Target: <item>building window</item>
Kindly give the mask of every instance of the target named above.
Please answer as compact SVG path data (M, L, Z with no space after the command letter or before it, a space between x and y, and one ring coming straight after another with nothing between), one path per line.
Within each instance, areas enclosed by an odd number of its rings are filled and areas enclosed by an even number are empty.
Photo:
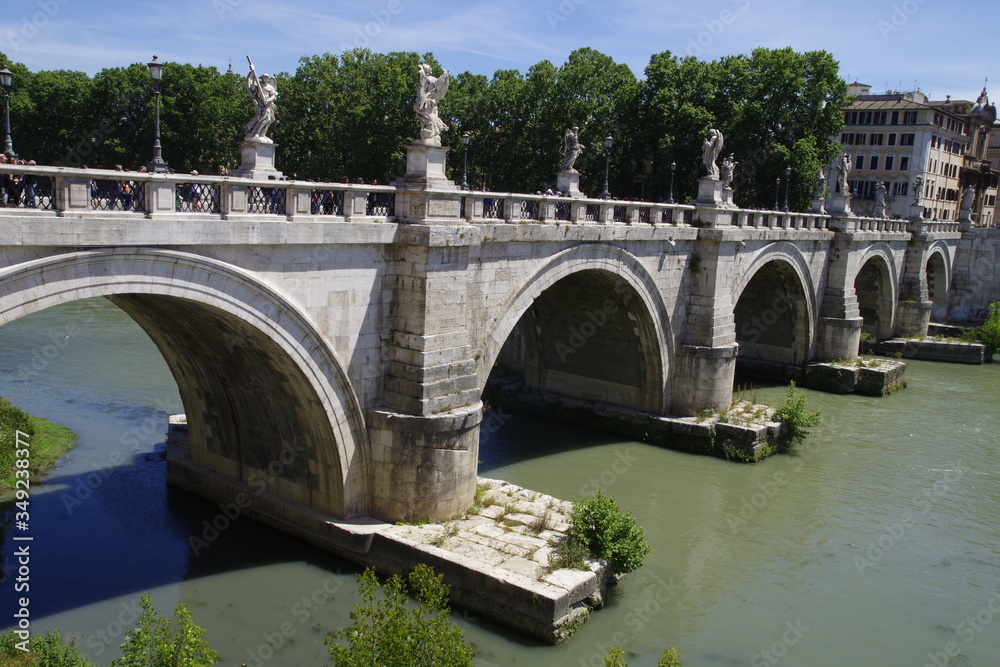
M893 195L898 196L907 196L908 192L908 183L904 182L900 183L898 182L894 184L893 191Z
M851 111L845 113L845 125L853 125L857 124L857 112Z
M888 145L891 146L895 146L896 144L896 140L897 136L896 133L891 133L889 134L888 135Z
M884 125L886 122L886 112L881 111L879 112L875 112L873 122L878 125Z
M886 156L884 170L892 170L894 167L894 156L888 155L890 156Z
M855 136L855 141L856 145L862 146L866 145L867 135L866 133L857 133Z
M915 135L912 133L905 133L900 136L900 145L905 146L914 146L914 141Z
M874 170L878 170L879 159L879 155L871 155L869 162L869 169Z
M891 117L890 124L893 125L898 125L899 123L899 112L897 111L892 111L891 113Z
M853 167L859 170L864 168L864 155L857 155Z
M883 145L883 139L884 135L880 133L872 133L869 138L869 145L875 146L879 146Z
M916 124L917 120L917 111L904 111L903 124L908 125Z
M849 145L853 145L854 141L854 133L842 133L841 138L841 143L846 146Z
M909 156L901 156L900 161L900 170L904 171L908 171L909 167Z
M872 121L872 112L866 112L858 112L858 124L865 125L871 125Z

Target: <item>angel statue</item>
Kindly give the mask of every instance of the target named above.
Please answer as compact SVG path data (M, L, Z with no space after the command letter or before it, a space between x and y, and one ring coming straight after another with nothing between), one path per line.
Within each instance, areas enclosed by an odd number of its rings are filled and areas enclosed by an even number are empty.
M576 160L582 153L585 147L579 141L579 127L567 128L564 134L564 155L562 163L560 167L560 172L567 173L576 173L574 166Z
M853 165L850 157L846 152L839 157L836 165L837 181L841 196L850 196L849 183L848 178Z
M703 141L703 162L707 170L707 177L713 179L718 180L720 176L719 168L716 162L724 144L724 138L722 134L719 130L712 128L709 132L709 136Z
M449 74L446 69L439 77L433 76L430 65L422 62L418 67L419 76L416 99L413 107L421 124L420 137L412 143L417 145L441 147L441 133L449 128L438 116L438 104L447 92L449 84Z
M253 118L244 126L247 131L245 140L263 143L274 143L267 135L267 130L274 121L275 117L277 91L274 78L267 74L263 74L258 78L255 68L249 56L247 56L250 69L246 79L246 89L256 108L256 112Z

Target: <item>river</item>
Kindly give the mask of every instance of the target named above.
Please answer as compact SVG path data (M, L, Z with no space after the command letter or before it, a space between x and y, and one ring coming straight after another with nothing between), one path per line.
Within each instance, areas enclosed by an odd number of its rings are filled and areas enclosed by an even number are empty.
M810 409L823 411L823 422L798 451L749 466L689 455L535 418L489 413L483 425L480 473L568 499L603 487L636 516L653 548L645 566L614 589L609 602L567 643L554 647L528 640L468 614L453 615L479 653L476 665L599 665L613 643L627 648L629 665L654 665L664 647L678 647L684 667L787 664L811 667L959 665L1000 665L1000 427L1000 363L978 367L912 362L907 371L909 388L882 399L807 392ZM23 409L72 428L80 442L41 486L32 489L30 603L33 630L73 632L101 665L109 664L133 619L139 593L150 591L159 610L169 616L177 602L185 603L226 665L296 666L329 664L323 640L326 633L349 624L357 567L290 537L242 518L215 535L202 523L219 515L217 506L165 485L164 434L167 414L182 411L175 384L154 346L125 314L101 298L51 308L0 328L0 388ZM13 575L0 583L0 625L10 625L16 606ZM15 547L9 514L0 532L8 575ZM759 400L781 402L783 387L757 389Z

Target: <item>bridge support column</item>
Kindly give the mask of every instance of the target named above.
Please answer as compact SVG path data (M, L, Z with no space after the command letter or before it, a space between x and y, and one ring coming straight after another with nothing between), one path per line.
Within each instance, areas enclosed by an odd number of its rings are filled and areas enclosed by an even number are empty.
M934 305L930 297L926 273L926 250L929 244L928 234L910 232L912 236L907 248L895 327L895 335L901 337L922 337L927 335Z
M682 345L677 348L673 384L675 388L672 404L672 412L677 415L687 416L708 408L718 410L727 410L732 402L732 390L739 347L736 343L719 347L704 347L692 345Z
M814 359L821 362L840 360L853 360L858 357L861 333L864 321L860 311L853 279L858 269L850 264L858 253L854 251L854 237L851 231L838 231L831 243L831 263L827 272L828 281L822 299L822 303L817 325ZM844 223L845 228L850 228L850 221L844 217L837 220Z
M896 335L900 337L922 337L927 335L931 319L931 314L934 304L930 301L905 300L900 302L897 309L896 330Z
M470 245L478 242L478 228L461 224L457 217L459 191L455 194L454 218L427 219L427 224L402 225L390 273L385 280L385 297L389 302L390 331L386 332L386 373L383 386L383 406L369 413L369 433L372 445L372 515L388 520L446 519L465 509L473 502L478 464L478 437L482 408L469 332L466 302ZM410 216L431 214L433 207L421 205L421 193L408 191ZM425 195L422 202L441 194Z

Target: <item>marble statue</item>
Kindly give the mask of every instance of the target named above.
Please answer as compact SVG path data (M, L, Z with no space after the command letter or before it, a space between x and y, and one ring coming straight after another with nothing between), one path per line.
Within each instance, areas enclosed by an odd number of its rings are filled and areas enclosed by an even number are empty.
M971 211L973 207L976 194L975 190L970 184L963 193L961 208L962 211Z
M244 126L247 131L245 140L261 143L274 143L267 135L268 128L275 121L275 116L277 92L274 78L267 74L263 74L258 78L255 68L249 56L247 56L250 69L246 79L246 89L256 108L256 112L253 118Z
M579 141L579 127L573 127L566 130L564 134L564 156L560 168L560 172L567 173L578 173L574 166L576 160L582 153L585 147Z
M724 138L722 134L719 130L712 128L709 132L709 136L703 141L703 162L707 171L707 177L718 180L720 175L719 167L716 162L724 144Z
M919 205L922 199L923 195L923 190L924 180L922 176L918 175L915 179L913 185L913 205Z
M839 157L836 167L837 177L837 182L842 196L849 196L850 192L848 183L848 179L852 166L851 158L846 152Z
M875 192L876 206L884 207L886 202L885 198L886 194L886 188L883 182L877 180L875 188Z
M816 189L815 194L815 199L825 199L826 195L827 177L825 169L820 169L814 180Z
M421 126L419 138L412 143L419 145L437 147L441 147L441 133L449 128L438 116L438 104L447 92L449 84L449 74L446 69L439 77L433 76L431 66L426 63L421 63L418 67L418 82L416 100L413 106Z
M735 175L735 169L739 163L733 160L735 154L730 153L723 161L721 169L721 179L723 187L730 187Z

